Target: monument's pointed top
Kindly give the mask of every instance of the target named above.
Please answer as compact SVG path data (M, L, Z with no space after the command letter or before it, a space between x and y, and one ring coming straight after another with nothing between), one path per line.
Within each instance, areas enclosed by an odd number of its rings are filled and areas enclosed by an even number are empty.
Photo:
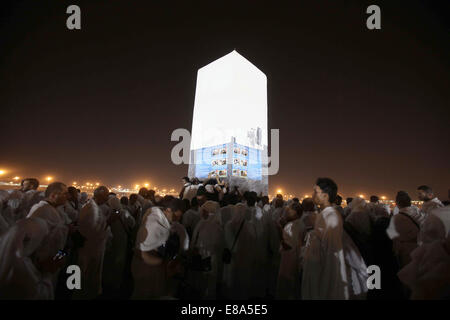
M235 48L234 50L218 59L201 68L200 70L205 69L214 68L214 66L221 65L226 65L227 68L235 68L239 69L243 67L246 69L253 69L257 71L265 76L265 74L260 70L252 63L238 52L237 52Z

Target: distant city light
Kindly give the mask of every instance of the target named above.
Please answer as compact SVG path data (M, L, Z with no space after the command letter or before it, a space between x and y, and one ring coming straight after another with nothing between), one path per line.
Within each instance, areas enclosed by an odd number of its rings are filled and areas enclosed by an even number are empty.
M13 179L17 181L18 180L21 178L17 176L13 178Z
M362 194L360 194L359 197L364 199L364 195Z

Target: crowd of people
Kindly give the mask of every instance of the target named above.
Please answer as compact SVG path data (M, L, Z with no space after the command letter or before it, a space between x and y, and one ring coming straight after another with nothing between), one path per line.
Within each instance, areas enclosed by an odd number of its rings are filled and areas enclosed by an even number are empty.
M138 193L120 197L101 185L90 195L58 181L49 184L44 192L38 191L39 181L31 178L22 181L20 189L0 191L0 299L46 299L69 300L90 299L272 299L450 299L450 202L438 200L429 186L419 186L416 193L423 204L420 209L412 204L410 195L404 191L397 192L394 207L381 203L376 195L367 202L361 198L347 198L345 208L335 182L328 178L317 178L311 198L284 200L281 194L270 201L268 196L230 185L216 177L209 177L205 180L183 178L183 186L178 197L160 195L143 187ZM380 271L380 284L370 290L368 267L376 265ZM78 281L71 276L79 270L79 285L68 286Z

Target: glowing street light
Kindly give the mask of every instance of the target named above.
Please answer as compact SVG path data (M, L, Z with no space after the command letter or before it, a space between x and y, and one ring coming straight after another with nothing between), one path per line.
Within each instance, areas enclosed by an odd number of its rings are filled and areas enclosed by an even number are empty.
M13 179L17 181L18 180L21 178L17 176L13 178Z
M384 200L387 198L385 196L381 196L381 199Z
M0 175L2 175L6 173L6 171L4 170L0 170Z
M49 176L47 177L46 178L47 182L49 182L53 180L54 179L50 176Z
M282 192L282 189L278 189L277 192L279 194L283 193Z
M96 186L99 186L99 184L100 183L96 182Z
M359 197L364 199L364 195L362 194L360 194Z

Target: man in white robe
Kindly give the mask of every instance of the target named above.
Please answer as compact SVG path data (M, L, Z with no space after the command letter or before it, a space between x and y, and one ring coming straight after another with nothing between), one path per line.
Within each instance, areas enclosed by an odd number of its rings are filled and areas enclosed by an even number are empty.
M143 218L137 235L135 252L132 263L132 271L134 282L134 290L132 298L137 300L146 299L159 299L173 293L172 289L171 276L178 272L178 261L162 256L158 250L164 247L172 232L177 233L180 240L179 246L181 250L185 250L187 246L186 242L188 239L185 232L180 232L180 225L172 229L171 222L177 221L181 218L183 205L182 201L178 199L172 199L161 208L156 206L148 209Z
M48 231L40 246L36 248L35 255L37 261L52 262L53 258L57 255L58 251L65 249L69 230L63 217L56 208L67 201L68 193L67 187L63 183L55 182L48 186L45 192L45 200L34 206L26 218L39 218L43 220L47 223ZM54 289L55 288L59 272L42 274L47 277L51 280ZM64 259L60 262L63 263Z
M85 239L83 247L79 248L78 253L78 265L81 270L81 289L75 291L72 297L74 300L83 299L94 299L102 293L102 272L103 268L104 254L107 238L110 232L109 225L115 218L109 219L108 214L102 207L108 200L108 195L109 191L106 187L102 186L95 189L93 197L82 209L79 216L79 232Z
M432 188L428 186L424 185L418 187L417 192L418 190L418 196L419 200L423 201L423 204L421 210L426 216L432 210L436 208L443 207L443 205L441 201L436 197L434 195Z
M366 267L359 252L343 229L342 216L332 207L337 193L337 185L330 178L319 178L314 187L313 200L320 207L321 211L316 220L314 229L311 233L306 245L303 267L302 286L302 299L333 299L344 300L364 297L367 290L365 281L367 280Z

